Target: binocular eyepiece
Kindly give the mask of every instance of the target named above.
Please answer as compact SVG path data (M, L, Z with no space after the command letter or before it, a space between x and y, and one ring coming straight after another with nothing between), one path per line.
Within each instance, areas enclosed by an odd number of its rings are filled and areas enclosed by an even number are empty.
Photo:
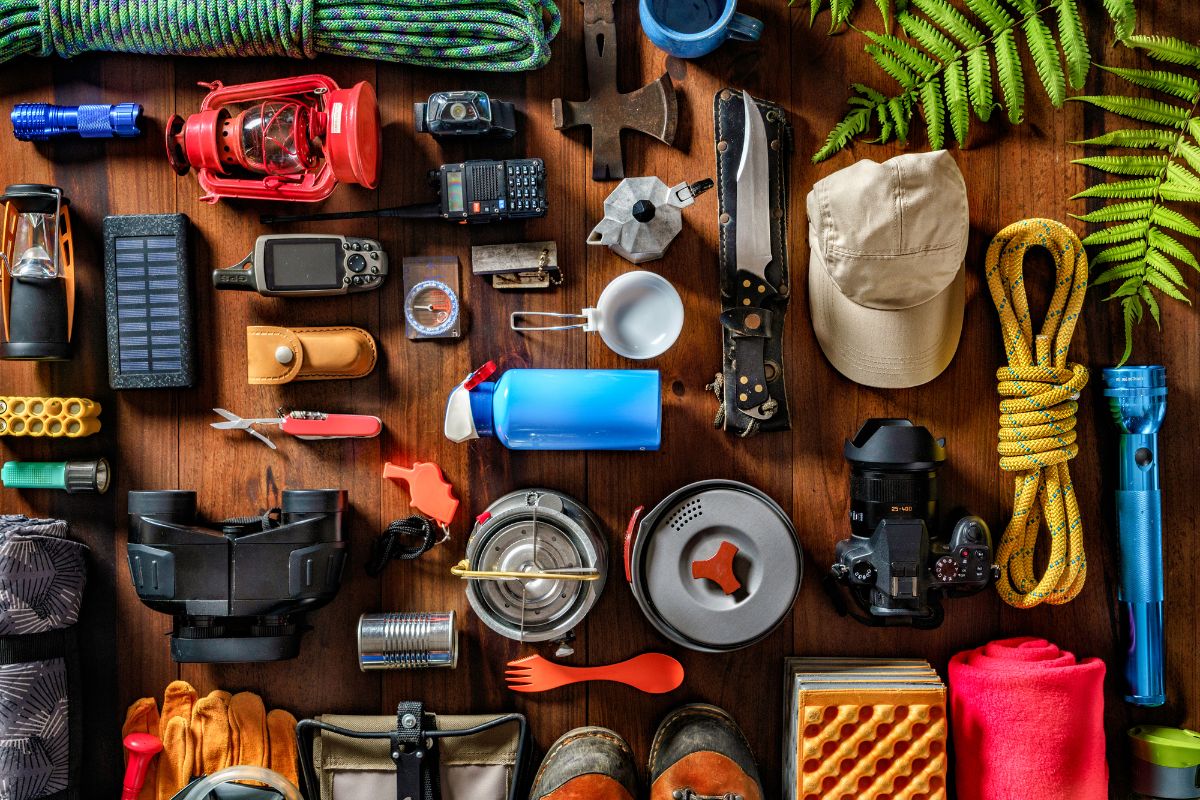
M129 493L130 530L127 551L132 580L139 597L149 608L173 616L171 651L175 662L251 662L284 660L298 656L300 640L307 628L304 615L332 601L340 585L346 549L340 521L347 502L345 490L284 490L279 508L257 517L240 517L209 525L198 519L195 491L134 491Z

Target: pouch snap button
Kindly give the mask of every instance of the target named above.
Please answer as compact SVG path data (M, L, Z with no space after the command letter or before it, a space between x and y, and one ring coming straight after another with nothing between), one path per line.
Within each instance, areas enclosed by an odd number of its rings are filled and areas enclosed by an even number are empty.
M282 365L290 364L294 359L295 355L291 348L281 345L275 350L275 358L278 363Z

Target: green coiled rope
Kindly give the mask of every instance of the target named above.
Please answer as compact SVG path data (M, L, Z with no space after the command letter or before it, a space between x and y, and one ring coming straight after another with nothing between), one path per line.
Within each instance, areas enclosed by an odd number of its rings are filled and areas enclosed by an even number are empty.
M544 66L550 59L550 42L560 30L561 16L553 0L0 0L0 63L23 54L68 57L93 51L192 56L281 56L307 58L329 54L437 67L495 71L529 70Z

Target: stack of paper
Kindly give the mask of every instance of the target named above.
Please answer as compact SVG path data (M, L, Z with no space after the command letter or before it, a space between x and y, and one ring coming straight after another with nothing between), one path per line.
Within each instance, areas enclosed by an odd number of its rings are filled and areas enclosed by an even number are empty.
M946 800L947 756L946 686L927 662L919 660L829 658L791 658L786 660L785 683L787 694L784 730L784 787L787 800L871 800L878 797L894 800Z

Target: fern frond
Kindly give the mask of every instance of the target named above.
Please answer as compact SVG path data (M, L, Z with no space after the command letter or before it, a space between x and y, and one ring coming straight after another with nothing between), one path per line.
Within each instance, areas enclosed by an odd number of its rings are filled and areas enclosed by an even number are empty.
M1104 71L1122 78L1138 86L1162 92L1189 101L1200 92L1200 81L1190 77L1166 70L1152 70L1121 68L1097 65Z
M921 85L920 94L930 147L935 150L942 149L945 144L944 136L945 126L945 110L940 81L936 77Z
M920 50L894 35L884 34L869 31L865 33L871 41L882 48L892 52L900 61L915 72L923 76L928 76L933 74L937 71L939 64Z
M1181 129L1187 125L1189 118L1189 110L1170 103L1149 98L1118 96L1086 96L1072 96L1071 101L1084 102L1114 114L1139 121Z
M1081 158L1073 160L1074 164L1091 167L1107 173L1128 176L1156 176L1162 174L1168 167L1169 161L1167 156L1137 156L1124 155L1120 156L1102 156Z
M1089 139L1070 142L1082 146L1111 146L1120 147L1168 150L1175 145L1179 137L1175 132L1154 129L1117 129Z
M1180 138L1175 147L1176 154L1182 157L1193 170L1200 174L1200 148L1185 139Z
M1133 35L1126 38L1126 43L1131 46L1145 51L1148 55L1157 60L1184 66L1188 66L1200 69L1200 47L1173 37L1149 35Z
M1070 215L1074 218L1084 222L1093 223L1148 219L1154 207L1154 202L1150 199L1116 204L1104 207L1084 215Z
M875 0L876 5L880 12L884 22L885 30L890 30L892 22L891 17L891 4L889 0Z
M948 64L945 73L945 96L947 112L956 141L961 146L966 142L970 119L970 107L967 90L966 77L961 61L953 61Z
M1144 260L1139 258L1135 261L1122 263L1114 266L1089 279L1089 283L1094 286L1098 286L1117 281L1123 281L1129 278L1141 275L1145 268Z
M1091 65L1091 57L1082 20L1077 6L1074 0L1056 0L1058 15L1058 31L1067 67L1067 76L1070 87L1077 90L1082 88Z
M1120 262L1132 259L1142 259L1148 247L1146 240L1140 240L1135 242L1113 246L1103 250L1090 261L1090 267L1095 268L1107 263Z
M981 121L988 122L995 107L992 84L992 65L987 49L980 46L968 52L967 59L967 68L968 86L972 107Z
M1004 95L1009 121L1015 124L1022 122L1025 98L1024 76L1014 33L1010 28L999 35L995 43L995 54L998 82Z
M1185 216L1164 206L1157 206L1150 217L1151 222L1157 225L1194 238L1200 238L1200 229Z
M1149 224L1143 220L1138 221L1128 222L1105 229L1094 232L1083 239L1082 243L1086 246L1104 245L1130 241L1144 236Z
M1176 285L1183 288L1187 288L1186 282L1177 267L1160 252L1152 248L1146 253L1146 264L1165 277Z
M1149 245L1164 253L1165 253L1200 272L1200 261L1180 242L1156 227L1151 227L1148 232L1147 239Z
M823 146L812 158L813 163L818 162L845 148L856 137L868 131L871 119L871 113L869 109L863 108L855 108L848 113L830 132Z
M1157 272L1148 270L1145 275L1145 281L1164 294L1173 299L1191 304L1190 300L1168 279Z
M1125 346L1121 357L1118 362L1118 366L1123 366L1129 359L1132 354L1133 342L1133 326L1140 321L1142 314L1142 303L1137 295L1123 299L1122 304L1123 327L1125 340Z
M1157 327L1161 330L1161 322L1159 305L1148 286L1143 285L1138 294L1142 301L1146 304Z
M810 17L809 26L812 27L815 23L816 18L822 7L822 0L810 0Z
M1103 198L1128 200L1154 197L1160 185L1159 178L1141 178L1130 180L1098 184L1073 195L1070 199Z
M1200 201L1200 178L1195 175L1186 167L1180 164L1174 162L1167 165L1166 172L1166 177L1167 181L1176 185L1185 191L1195 192L1196 201Z
M1012 26L1015 21L1005 8L996 0L966 0L966 6L986 23L994 34L998 34Z
M890 52L877 45L866 45L865 50L883 71L895 80L906 89L912 88L916 83L916 77L912 70L898 59Z
M1134 0L1103 0L1103 4L1114 23L1116 40L1126 42L1131 36L1135 28L1136 20L1136 12Z
M1034 15L1026 18L1024 25L1027 41L1034 61L1035 69L1054 107L1061 107L1066 97L1066 79L1052 32L1039 16Z
M885 104L894 124L896 139L902 144L907 144L913 112L912 103L906 95L902 97L892 98Z
M932 22L941 28L950 36L957 40L962 47L968 49L983 44L985 39L984 35L966 16L946 0L915 0L914 6L929 17Z
M939 62L946 63L959 57L960 52L953 42L925 17L906 12L898 17L899 25L906 33L934 56Z

